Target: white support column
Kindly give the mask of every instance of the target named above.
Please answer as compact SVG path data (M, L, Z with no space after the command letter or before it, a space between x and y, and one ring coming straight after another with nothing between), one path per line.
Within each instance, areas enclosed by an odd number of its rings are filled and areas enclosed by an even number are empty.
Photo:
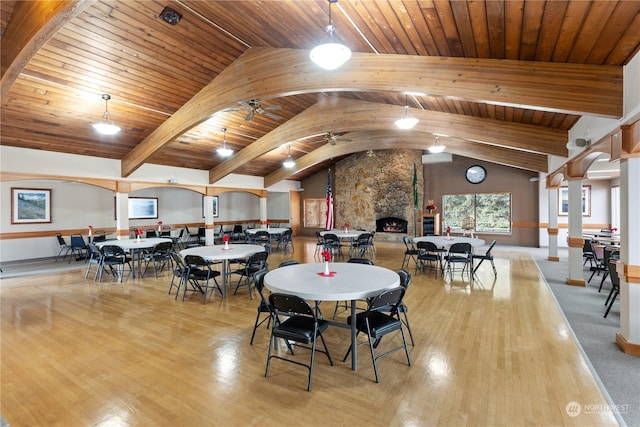
M568 274L567 283L571 285L581 286L585 286L582 258L583 245L582 228L582 179L573 179L568 181L568 241L569 251Z
M205 229L205 243L207 246L214 245L214 238L215 226L214 221L213 196L205 195L204 198Z
M128 193L116 192L116 208L116 236L118 240L126 240L130 238L129 226L128 209Z
M548 241L549 239L548 258L549 261L559 261L558 250L558 219L557 215L558 211L558 187L548 189Z
M267 211L267 198L265 197L261 197L260 200L260 223L266 227L266 221L268 220Z
M620 260L616 266L620 281L620 331L616 337L617 344L624 352L640 356L640 220L640 192L637 185L640 181L640 158L620 159L620 227L621 247Z

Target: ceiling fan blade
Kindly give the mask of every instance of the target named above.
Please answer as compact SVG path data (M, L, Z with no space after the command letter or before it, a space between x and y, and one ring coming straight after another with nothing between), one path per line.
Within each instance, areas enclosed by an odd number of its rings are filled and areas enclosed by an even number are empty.
M253 106L248 103L244 101L239 101L238 103L245 107L245 108L249 109L253 109Z
M265 116L274 120L280 120L281 118L280 116L272 113L265 112L264 115Z
M263 107L264 110L280 110L281 108L281 106L279 105L273 105L271 106Z
M251 121L254 116L254 111L252 108L251 110L247 115L245 118L245 121Z

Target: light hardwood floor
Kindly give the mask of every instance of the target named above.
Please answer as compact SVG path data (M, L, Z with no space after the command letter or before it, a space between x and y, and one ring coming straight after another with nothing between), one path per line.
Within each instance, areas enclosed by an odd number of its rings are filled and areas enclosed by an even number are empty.
M435 280L432 273L414 274L406 299L416 345L409 348L413 366L409 367L402 351L379 361L381 384L376 384L367 347L360 347L357 373L340 360L349 346L348 329L330 328L325 335L336 362L332 368L321 354L316 359L312 393L306 391L306 369L274 360L269 378L264 377L269 331L262 325L253 344L249 345L258 299L249 300L246 288L222 301L217 293L205 306L196 294L184 301L167 294L170 276L101 283L83 279L84 270L6 279L1 281L1 391L2 415L13 426L235 426L258 425L491 426L557 425L592 426L618 425L609 410L583 411L576 417L567 413L568 404L608 406L532 259L526 253L499 246L495 250L498 277L495 281L489 264L482 264L479 280L472 287L460 280ZM270 268L275 268L284 259L312 262L315 240L294 239L295 253L270 255ZM402 261L404 245L378 242L376 264L398 271ZM326 303L325 314L333 311L334 303ZM393 339L390 335L381 342L382 349ZM296 356L307 360L308 352L299 351Z

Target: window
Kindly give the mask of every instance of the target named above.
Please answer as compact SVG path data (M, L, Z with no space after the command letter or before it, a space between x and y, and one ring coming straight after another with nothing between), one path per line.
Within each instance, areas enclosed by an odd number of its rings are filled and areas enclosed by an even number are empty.
M443 203L444 227L450 226L453 232L464 232L462 225L465 218L471 218L474 225L473 233L511 233L511 193L487 193L483 194L469 194L443 195Z

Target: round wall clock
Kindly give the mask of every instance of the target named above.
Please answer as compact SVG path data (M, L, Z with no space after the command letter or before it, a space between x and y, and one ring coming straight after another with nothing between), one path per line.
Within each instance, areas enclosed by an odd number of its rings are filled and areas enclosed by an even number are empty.
M477 165L473 165L466 170L465 177L469 183L476 184L482 183L486 179L487 173L484 167Z

